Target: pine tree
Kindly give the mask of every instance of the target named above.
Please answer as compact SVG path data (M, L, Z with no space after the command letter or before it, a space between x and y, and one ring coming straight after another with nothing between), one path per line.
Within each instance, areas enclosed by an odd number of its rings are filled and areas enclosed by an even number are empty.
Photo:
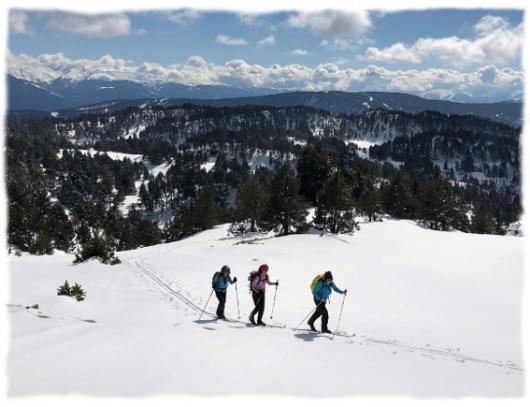
M367 217L369 222L380 220L382 212L383 212L381 202L381 194L378 188L377 188L373 179L369 179L359 197L357 204L357 208L361 214Z
M60 286L57 290L57 295L60 296L70 296L71 294L71 288L67 280L65 280L64 284Z
M385 212L395 217L403 219L413 219L417 212L418 206L418 202L413 192L413 185L409 175L405 170L400 169L394 175L389 185L384 188L383 195L383 203Z
M441 173L437 167L428 182L422 195L421 215L426 224L432 229L439 230L448 230L455 228L462 230L467 230L467 224L463 209L453 191L450 183L442 177Z
M109 264L117 264L121 261L115 256L114 250L100 232L95 231L86 243L82 244L78 252L75 257L74 263L82 262L93 257L98 258L101 262Z
M152 212L154 209L154 203L152 197L144 183L142 183L139 190L139 194L140 200L142 204L148 212Z
M216 224L217 216L217 212L215 206L215 196L214 187L208 186L201 190L198 196L197 201L193 209L194 226L200 231L210 229Z
M315 226L319 229L333 233L351 233L356 227L355 217L352 194L352 188L348 186L343 176L338 173L334 173L328 180L320 192L314 220Z
M78 283L75 283L71 288L70 292L70 296L75 297L77 301L83 301L86 297L86 293Z
M473 157L471 153L469 151L464 158L462 162L462 167L463 171L468 172L473 172L475 169Z
M297 177L289 165L285 164L278 169L272 180L270 195L265 212L265 216L260 226L265 230L275 230L281 235L287 235L294 229L297 233L307 229L307 224L306 220L307 214L307 204L299 193L300 184Z
M489 208L484 204L480 204L473 213L472 218L470 229L471 233L484 234L495 234L497 231L497 225L493 217Z
M326 152L320 143L315 145L308 145L303 151L299 159L297 169L300 182L300 192L312 205L316 206L318 202L318 196L319 192L324 186L332 170L332 160L328 152Z
M74 236L74 232L72 224L62 208L58 205L53 205L50 211L50 220L51 236L53 240L55 248L68 252L72 247Z
M147 219L143 219L136 225L134 233L136 237L135 239L138 245L146 247L147 246L158 244L161 242L160 230L159 229L155 222L151 222L151 221Z
M41 255L47 254L48 255L53 254L53 247L49 232L48 232L47 228L43 227L37 232L36 237L34 244L29 247L29 252L34 254Z
M265 186L260 183L256 175L250 175L245 183L242 184L238 189L236 200L235 220L230 227L229 232L235 235L250 232L254 233L258 231L258 225L261 224L268 198L268 192Z
M118 250L130 250L135 248L138 246L132 226L128 219L120 230Z
M207 186L202 189L195 201L189 199L187 203L182 203L180 208L174 212L174 220L172 226L173 230L169 233L174 237L182 238L204 230L210 229L215 226L217 219L217 211L215 207L215 194L213 186Z

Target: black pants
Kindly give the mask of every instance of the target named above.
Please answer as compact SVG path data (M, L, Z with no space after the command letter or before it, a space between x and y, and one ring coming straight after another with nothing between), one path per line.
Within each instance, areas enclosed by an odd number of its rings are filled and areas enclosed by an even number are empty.
M258 292L252 291L252 296L255 307L251 313L250 316L252 318L254 317L257 312L258 314L258 322L261 322L264 313L265 305L265 291L262 291Z
M216 313L219 318L225 318L224 312L226 300L226 291L224 292L219 291L215 291L217 299L219 300L219 305L218 305Z
M315 311L308 321L309 324L314 324L316 320L320 317L322 317L322 330L327 330L328 328L328 323L329 317L328 312L326 308L326 300L318 301L314 300L316 301L314 301L317 306L317 307Z

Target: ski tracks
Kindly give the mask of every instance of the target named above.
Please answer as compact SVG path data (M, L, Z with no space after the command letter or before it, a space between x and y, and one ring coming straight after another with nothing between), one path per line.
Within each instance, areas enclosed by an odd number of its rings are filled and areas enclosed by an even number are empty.
M178 285L174 282L165 281L161 276L157 274L153 266L144 261L136 260L125 260L124 263L134 270L140 275L150 282L167 298L171 301L175 299L177 300L185 306L185 316L194 315L201 312L202 308L199 304L199 300L195 298L190 299L191 295L178 287ZM211 316L215 316L206 310L204 314ZM178 302L175 306L179 309ZM173 289L172 285L177 287ZM190 315L189 311L192 311Z
M516 372L524 372L524 369L512 361L488 360L466 355L458 352L459 348L456 352L451 349L442 349L432 348L428 345L424 346L415 346L403 344L395 340L385 340L368 337L362 337L364 338L363 342L368 345L377 345L394 348L393 354L397 354L396 350L406 351L412 353L420 354L431 359L436 359L436 356L453 359L458 363L472 362L474 363L498 367L510 370Z
M44 319L59 319L68 321L72 321L88 323L96 323L96 321L92 319L85 319L73 317L65 316L51 315L45 314L37 309L30 306L25 306L17 304L7 304L8 310L11 312L21 312L26 313L33 316Z
M374 338L363 335L362 336L353 338L343 337L337 337L337 339L342 339L347 343L354 345L362 345L377 346L385 348L391 348L390 353L395 354L399 351L403 351L424 356L433 360L437 357L442 357L448 359L452 359L457 363L462 364L468 362L506 369L508 372L517 373L523 373L524 369L512 361L491 360L478 358L460 353L459 348L453 349L448 348L442 349L434 348L429 345L421 346L416 346L403 344L395 340L389 340ZM202 312L202 307L199 303L200 299L193 298L190 293L186 292L178 287L177 283L167 281L159 275L154 267L147 262L143 256L122 261L128 266L154 285L161 293L172 301L176 299L186 307L189 312L185 312L186 317L187 316ZM156 256L168 251L167 249L151 253L150 256ZM207 310L203 313L211 317L215 317L215 315Z

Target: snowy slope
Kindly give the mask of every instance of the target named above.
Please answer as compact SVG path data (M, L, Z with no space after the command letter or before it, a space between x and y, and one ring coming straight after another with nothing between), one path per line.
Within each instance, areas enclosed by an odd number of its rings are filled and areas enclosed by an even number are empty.
M84 155L89 155L87 156L93 157L97 155L107 155L110 159L115 160L123 160L127 158L133 162L142 162L144 156L140 154L131 154L119 152L107 151L100 151L92 148L90 149L66 149L70 153L76 151ZM59 151L58 158L61 158L65 150L61 149Z
M108 267L94 261L72 267L70 255L10 257L11 297L8 307L12 330L8 364L9 394L72 393L133 396L167 393L215 394L272 393L319 397L348 395L393 394L437 397L476 396L522 396L523 390L520 320L522 273L522 240L516 237L427 231L408 221L388 221L365 225L353 236L323 236L311 233L285 237L257 236L242 238L227 237L225 225L177 242L119 253L122 264ZM246 319L252 305L246 284L247 273L263 262L269 263L271 278L280 282L273 320L294 328L313 307L308 285L317 272L332 269L338 287L348 289L340 330L358 334L352 338L323 336L286 329L248 327L241 323L214 322L209 314L197 323L199 311L209 295L211 274L223 264L229 264L240 281L238 288L242 319ZM65 279L82 284L88 295L83 303L54 295L56 289ZM334 293L330 306L330 327L335 330L342 297ZM226 315L237 318L235 289L230 287ZM265 320L270 321L273 290L268 291ZM229 385L218 378L224 373L230 378ZM40 310L23 308L38 302ZM212 300L207 311L215 310Z

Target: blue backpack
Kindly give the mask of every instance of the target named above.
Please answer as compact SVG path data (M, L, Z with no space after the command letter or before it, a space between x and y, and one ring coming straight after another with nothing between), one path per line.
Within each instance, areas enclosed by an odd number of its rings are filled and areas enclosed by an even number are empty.
M215 290L217 286L218 279L220 275L220 272L216 271L218 272L215 272L212 278L212 289Z

